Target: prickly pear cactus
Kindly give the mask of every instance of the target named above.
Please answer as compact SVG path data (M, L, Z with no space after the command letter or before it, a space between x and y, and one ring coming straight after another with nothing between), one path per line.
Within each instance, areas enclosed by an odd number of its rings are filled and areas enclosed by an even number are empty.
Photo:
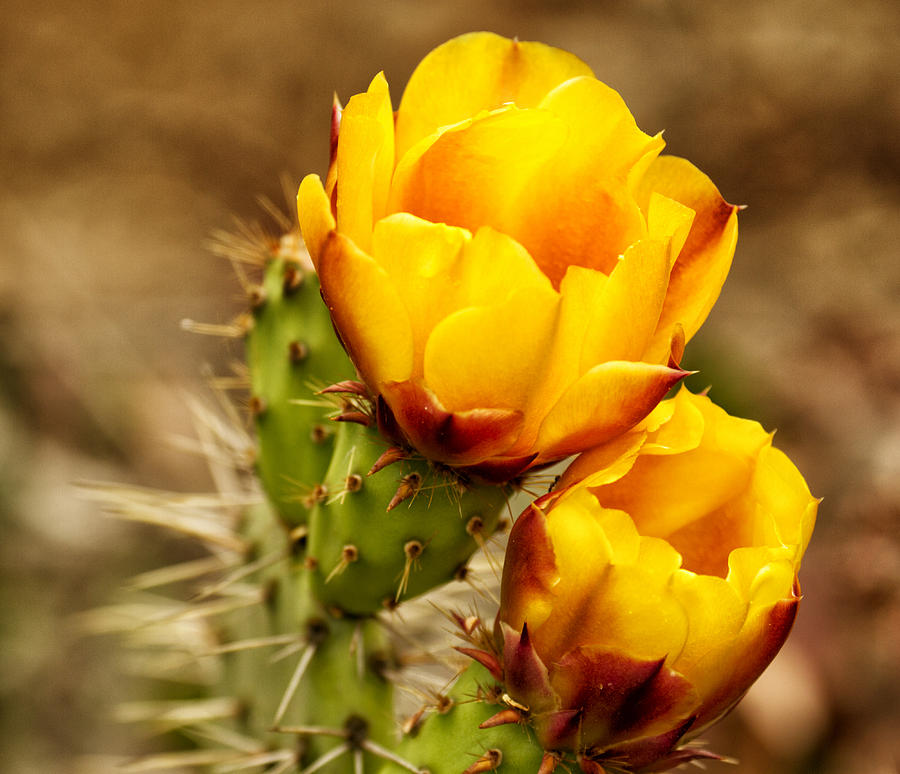
M318 281L310 266L294 255L273 254L265 267L262 283L251 289L252 324L246 338L246 355L251 381L250 409L253 414L258 441L257 472L274 506L288 524L297 525L305 523L311 506L318 496L316 488L329 465L334 445L334 427L326 415L330 405L314 396L315 389L353 376L353 369L335 337L329 316L320 299Z
M276 774L548 774L577 767L585 774L647 774L718 756L688 742L735 704L783 644L800 601L797 574L818 507L801 476L758 424L735 418L687 390L664 402L667 391L689 373L678 365L685 345L716 299L734 253L738 208L727 203L709 179L683 159L660 156L661 138L640 132L622 100L573 56L546 46L475 32L438 47L418 67L396 112L383 73L332 115L331 162L325 182L310 174L298 186L299 216L309 255L297 233L222 246L233 264L255 262L253 277L238 271L250 308L231 327L192 326L245 339L247 418L221 400L230 422L196 402L193 406L199 440L220 491L192 497L109 486L90 490L123 517L165 524L200 541L209 556L135 578L139 595L90 619L93 629L122 631L156 676L194 681L192 699L179 704L135 703L121 715L182 733L196 748L142 758L123 767L131 772L205 768L213 774L246 770ZM501 573L496 552L518 491L535 498L513 524ZM583 191L585 200L530 201L531 190ZM511 201L478 201L508 192L494 182L513 180ZM181 601L150 591L172 585L184 592ZM578 454L558 481L547 470ZM492 628L478 606L491 606Z
M154 675L193 682L200 669L205 687L180 704L140 702L123 709L123 718L155 723L161 731L178 730L198 748L144 757L125 765L126 771L165 770L186 766L213 771L251 771L350 774L403 771L457 774L466 770L516 771L541 754L521 728L476 728L502 708L499 687L488 672L438 641L449 624L426 603L415 603L406 619L408 602L440 588L465 592L457 607L472 612L474 589L489 600L498 580L498 548L508 522L510 487L475 483L384 439L376 426L372 406L335 334L301 243L292 235L257 246L259 282L246 282L250 306L237 328L244 332L248 370L247 405L255 436L198 403L193 405L197 429L221 492L190 498L121 487L91 489L111 510L125 517L167 525L202 542L210 556L137 578L143 598L97 613L94 627L121 629L149 665L148 641L165 644L163 666L147 666ZM149 593L171 585L189 590L186 603Z

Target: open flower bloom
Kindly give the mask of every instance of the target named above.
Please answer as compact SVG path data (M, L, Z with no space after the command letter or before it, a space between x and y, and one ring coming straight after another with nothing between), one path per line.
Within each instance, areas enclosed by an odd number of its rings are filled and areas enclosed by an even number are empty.
M664 140L641 132L619 94L593 77L589 68L572 54L537 43L511 41L486 32L453 38L430 53L415 70L394 115L387 82L381 73L334 118L332 163L324 185L316 174L305 177L298 192L299 220L337 330L360 375L378 401L382 427L429 459L472 471L487 479L506 480L528 467L563 458L622 434L642 419L684 374L677 366L683 346L704 321L728 273L737 235L736 208L724 201L711 181L686 160L660 155Z
M659 405L643 423L628 434L577 459L562 478L559 488L527 509L513 527L506 555L496 633L505 691L525 708L545 750L580 755L586 771L612 760L627 771L662 770L703 753L677 746L729 710L774 657L791 628L799 598L796 575L814 524L817 505L800 473L757 423L731 417L705 397L683 391Z

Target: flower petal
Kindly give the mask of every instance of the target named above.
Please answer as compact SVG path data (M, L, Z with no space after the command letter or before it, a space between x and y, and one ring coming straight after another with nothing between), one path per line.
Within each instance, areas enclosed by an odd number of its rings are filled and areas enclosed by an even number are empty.
M374 222L384 216L394 162L394 120L388 85L383 74L379 73L372 81L367 92L353 96L342 113L336 161L337 167L337 224L340 231L348 236L364 251L369 251Z
M466 228L473 232L485 225L515 237L517 233L509 227L516 221L522 201L529 195L532 177L553 157L564 142L566 127L548 111L507 107L476 116L416 145L398 164L393 178L389 208L391 212L405 211L428 220Z
M545 352L552 340L558 307L558 295L551 289L534 286L521 288L509 298L493 306L468 308L454 313L436 326L425 348L424 370L426 382L450 412L481 407L523 409L540 372Z
M729 549L750 544L752 525L742 517L741 494L749 487L759 451L771 442L771 438L758 423L729 416L704 396L691 396L693 404L704 414L705 430L701 443L697 447L682 454L641 456L625 477L609 485L591 489L604 507L623 509L631 515L642 534L668 539L685 558L685 567L700 572L713 571L724 576ZM714 532L721 537L717 542L707 539ZM687 549L695 546L696 552Z
M662 398L687 372L662 366L638 362L613 361L595 366L569 387L547 415L541 426L536 445L541 451L541 460L552 461L597 445L625 432L646 416Z
M348 238L339 232L334 231L329 234L322 247L318 268L323 296L343 343L355 365L369 386L377 390L382 383L407 380L412 373L414 344L409 317L386 272Z
M372 256L388 275L409 316L414 338L414 376L421 377L425 345L435 324L457 309L458 303L451 278L456 272L455 265L464 247L472 238L466 230L428 222L404 213L399 213L383 219L375 225L372 244Z
M501 602L502 620L518 632L527 624L531 629L541 626L551 612L555 586L560 578L555 559L555 554L547 529L546 518L541 509L532 504L517 519L511 531L503 569L503 577L501 587Z
M534 107L557 85L573 77L593 74L588 66L572 54L540 43L510 40L488 32L474 32L457 37L432 50L414 71L404 92L397 115L397 156L398 162L409 148L441 127L457 123L486 110L492 110L510 102L522 107Z
M319 175L309 174L302 180L298 190L297 201L298 217L302 235L314 266L318 267L319 259L326 237L337 226L329 202L322 185Z
M505 408L482 408L453 412L447 411L435 395L414 379L400 382L389 382L382 385L382 396L392 412L392 418L401 428L407 441L419 452L429 459L459 466L476 465L489 457L502 454L512 443L521 431L522 421L521 412Z
M659 735L682 726L697 707L699 700L690 683L682 676L664 665L664 660L643 660L594 647L575 648L552 666L550 677L553 687L559 696L561 708L584 708L581 725L582 745L589 748L594 745L613 746L637 738Z
M665 339L671 326L680 322L688 341L694 335L708 315L719 294L730 267L737 239L737 207L726 203L709 178L686 160L672 156L661 156L652 163L637 188L636 195L644 210L648 211L651 205L651 194L656 192L676 201L695 211L696 215L685 243L673 268L666 302L659 324L660 339Z
M616 360L638 361L642 360L658 322L665 298L669 271L667 243L645 238L630 246L613 269L589 320L582 348L580 369L582 373L599 363Z

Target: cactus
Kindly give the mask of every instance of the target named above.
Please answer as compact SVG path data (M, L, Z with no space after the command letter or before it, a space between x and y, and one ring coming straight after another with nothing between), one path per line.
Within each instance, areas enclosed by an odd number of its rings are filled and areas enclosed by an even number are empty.
M320 300L317 277L297 256L273 254L269 257L262 283L249 288L253 323L246 337L246 354L251 380L250 410L254 416L259 446L257 472L271 500L286 522L295 525L305 523L309 508L315 497L315 488L327 468L333 450L333 430L325 415L330 406L313 394L313 385L323 386L353 376L352 366L335 338L327 311Z
M96 488L102 500L125 517L169 525L202 541L210 556L137 579L141 590L177 582L206 580L187 605L154 597L93 618L94 627L128 631L136 646L168 646L156 668L201 670L206 687L183 706L131 706L127 716L182 730L198 749L140 759L125 771L169 770L183 765L270 774L551 774L577 765L584 774L644 774L717 755L683 745L748 687L784 641L799 597L796 575L817 506L801 478L781 454L767 451L751 487L735 485L747 454L725 444L716 459L728 486L754 497L737 499L729 518L705 511L707 499L684 497L684 458L712 465L706 448L691 458L718 416L676 402L657 403L687 373L677 366L688 334L678 316L699 327L728 272L736 230L736 215L707 178L679 158L654 162L660 138L642 134L612 91L585 74L572 56L484 33L460 37L429 55L395 117L383 74L332 118L332 164L324 185L314 174L300 184L303 226L324 291L296 232L234 251L237 260L258 255L259 284L241 275L252 309L226 331L245 336L255 453L244 430L195 407L202 445L221 491L214 497ZM517 148L526 119L575 121L574 138L594 134L572 107L583 97L612 112L623 170L635 167L650 180L626 209L650 235L619 253L613 267L568 260L584 235L569 243L551 221L533 257L515 235L480 227L475 234L406 212L385 213L386 200L417 205L441 187L432 179L430 152L460 140L444 125L460 106L433 113L433 85L465 67L495 63L484 84L497 110L451 126L513 132L496 146ZM539 496L513 526L499 599L481 589L492 605L501 605L491 631L471 600L452 608L442 601L456 583L469 580L475 554L487 556L516 490ZM430 597L464 641L453 659L433 653L433 614L428 627L414 635L414 597ZM679 486L664 486L648 473L640 495L666 493L661 507L599 491L663 458ZM451 195L459 183L457 165L482 176L494 157L462 152L448 168ZM716 683L704 679L726 647L740 645L738 663ZM759 451L767 437L760 428L734 430L734 448ZM394 132L424 154L395 168ZM528 101L547 94L535 113L510 109L510 87ZM534 471L581 454L551 490L552 477ZM404 722L402 684L423 701ZM552 64L535 94L521 84ZM715 518L702 551L693 529ZM760 614L745 598L762 585ZM454 195L437 197L439 216L445 204L453 215Z

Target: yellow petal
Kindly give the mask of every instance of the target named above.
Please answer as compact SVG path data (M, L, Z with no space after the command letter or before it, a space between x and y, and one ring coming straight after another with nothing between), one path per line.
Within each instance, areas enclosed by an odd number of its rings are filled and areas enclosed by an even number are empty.
M478 407L518 409L524 407L543 366L544 353L552 339L559 298L552 290L524 286L509 298L493 306L468 308L455 313L436 326L426 346L424 366L425 381L449 411L459 411Z
M699 446L683 454L642 456L625 478L594 491L603 506L623 509L631 514L642 534L670 539L686 558L686 566L694 570L685 548L673 536L678 532L688 545L696 542L694 537L699 535L699 546L709 545L701 538L705 532L715 530L723 537L730 534L731 547L747 544L746 525L741 517L742 510L735 511L730 505L750 484L758 455L761 449L770 443L770 437L757 423L731 417L703 396L691 396L691 401L703 414L705 431ZM723 572L727 549L715 558Z
M656 327L666 294L668 275L668 244L660 241L644 239L629 247L614 268L588 321L581 355L580 370L584 372L599 363L617 360L641 361Z
M379 73L372 81L367 92L352 97L342 114L336 159L337 169L337 224L340 231L348 236L364 251L369 251L373 224L385 214L394 160L394 131L393 114L388 86L383 74Z
M408 313L414 340L414 376L421 376L425 345L435 325L458 308L459 300L454 292L455 285L451 279L456 272L455 265L464 247L472 238L466 230L428 222L404 213L399 213L381 220L375 225L372 247L373 258L389 276L393 287Z
M660 339L665 339L674 323L681 323L688 341L702 325L717 298L730 268L737 238L737 208L725 202L709 178L684 159L671 156L661 156L652 163L638 186L636 196L646 212L650 209L652 192L656 192L694 210L696 214L687 239L673 267L667 299L659 324Z
M335 220L332 214L329 200L325 193L319 175L311 174L303 178L298 191L297 198L298 217L302 235L314 266L318 267L319 258L326 237L336 226Z
M703 413L695 403L701 396L694 395L683 385L674 398L662 402L642 424L648 433L647 442L641 450L641 454L656 455L680 454L698 447L702 440L706 424Z
M574 647L584 645L626 653L633 658L661 658L681 652L687 635L687 617L681 605L667 588L678 557L662 543L641 553L641 540L626 514L606 511L573 496L551 510L547 519L560 580L553 589L555 601L551 614L533 634L536 648L546 663L553 663Z
M560 83L579 75L591 75L591 69L573 54L539 43L510 40L488 32L476 32L457 37L436 48L423 59L412 75L402 97L397 116L397 158L399 162L409 148L441 127L457 123L471 117L484 110L492 110L510 102L522 107L536 107L547 93Z
M669 665L688 678L701 696L708 695L720 679L720 670L716 670L716 663L730 659L729 651L743 626L748 612L748 605L735 591L734 587L723 578L696 574L683 570L674 574L672 581L672 593L679 599L689 618L689 634L682 651Z
M638 128L630 111L618 92L595 78L583 76L566 81L549 93L539 106L552 112L564 121L569 131L566 143L566 154L559 160L567 174L581 172L590 177L616 178L624 182L630 174L633 167L650 151L660 152L664 145L661 135L651 137Z
M568 388L543 421L535 445L540 451L542 460L558 459L602 443L626 431L646 416L685 372L661 366L638 362L611 361L594 367Z
M441 222L475 231L484 225L516 237L510 226L516 219L523 199L531 194L531 179L552 158L564 141L566 127L548 111L508 107L478 116L421 142L406 155L397 166L391 189L390 210L408 212L433 222Z
M796 547L797 565L808 543L814 526L818 502L811 494L803 477L788 457L781 451L771 446L764 449L760 454L752 488L752 497L759 505L759 509L774 527L771 531L765 531L756 541Z
M374 389L389 381L405 381L412 374L414 345L409 317L386 272L344 235L332 231L322 247L319 264L319 274L323 296L349 355L365 380Z

